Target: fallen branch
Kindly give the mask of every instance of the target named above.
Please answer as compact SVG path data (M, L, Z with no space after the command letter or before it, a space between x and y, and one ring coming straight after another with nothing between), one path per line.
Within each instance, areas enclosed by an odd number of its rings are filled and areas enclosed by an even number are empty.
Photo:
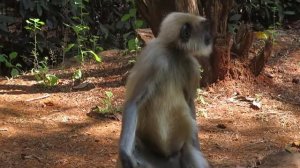
M44 99L50 97L50 94L46 94L44 95L39 97L28 99L25 101L28 102L37 100Z

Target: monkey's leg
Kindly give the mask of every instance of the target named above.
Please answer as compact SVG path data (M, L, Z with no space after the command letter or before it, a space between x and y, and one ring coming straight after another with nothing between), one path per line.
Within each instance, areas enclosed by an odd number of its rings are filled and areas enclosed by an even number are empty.
M183 148L182 151L180 160L181 168L209 168L209 165L205 158L203 156L199 149L191 143L186 143Z
M170 157L164 157L153 152L149 150L148 146L143 145L143 143L138 139L140 138L136 138L136 140L135 144L136 144L134 152L133 151L134 158L136 158L137 163L137 167L135 168L181 168L180 165L180 159L181 153L179 152Z

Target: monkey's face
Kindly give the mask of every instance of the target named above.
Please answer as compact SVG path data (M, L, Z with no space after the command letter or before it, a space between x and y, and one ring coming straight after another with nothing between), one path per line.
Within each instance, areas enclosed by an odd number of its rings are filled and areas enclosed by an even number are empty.
M193 55L204 56L209 56L212 51L212 43L213 39L211 33L210 23L206 19L202 17L184 13L175 12L168 15L162 22L160 32L158 36L163 42L171 45L175 45L177 48L182 50L186 52L192 53Z

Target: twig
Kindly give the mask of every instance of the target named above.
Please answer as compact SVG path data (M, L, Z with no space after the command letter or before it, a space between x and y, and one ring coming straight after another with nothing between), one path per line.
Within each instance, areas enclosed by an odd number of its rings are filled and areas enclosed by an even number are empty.
M46 94L44 95L39 97L33 98L26 100L26 102L34 101L37 100L44 99L50 96L50 94Z

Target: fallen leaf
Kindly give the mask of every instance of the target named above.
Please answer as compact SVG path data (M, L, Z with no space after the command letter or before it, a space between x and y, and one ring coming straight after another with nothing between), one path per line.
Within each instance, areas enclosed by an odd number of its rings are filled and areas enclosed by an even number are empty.
M50 101L48 102L43 103L47 106L54 106L54 103Z
M256 100L252 102L251 107L254 109L261 109L262 105L261 101L258 101Z
M208 111L206 109L202 109L197 112L197 117L200 116L205 117L203 118L208 118Z
M297 141L293 142L291 146L294 147L300 148L300 141Z

